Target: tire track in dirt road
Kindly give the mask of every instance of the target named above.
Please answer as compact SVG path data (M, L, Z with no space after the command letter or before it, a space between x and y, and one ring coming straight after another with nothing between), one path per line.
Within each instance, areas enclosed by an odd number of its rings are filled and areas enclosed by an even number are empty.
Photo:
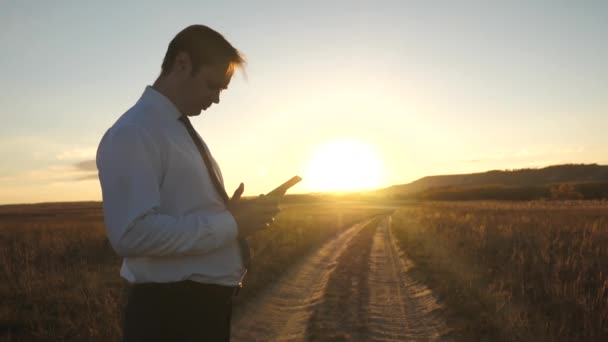
M370 258L370 268L368 282L370 292L369 307L367 311L369 326L369 341L447 341L448 329L442 317L442 311L433 294L426 286L415 281L407 274L407 260L399 256L399 249L392 235L390 227L392 218L388 216L377 228L374 236Z
M324 245L315 253L295 267L254 301L242 308L238 308L233 320L232 339L238 341L445 341L448 330L441 316L441 308L430 290L407 275L407 259L402 258L390 230L391 216L371 221L367 221L351 227Z
M369 261L373 238L376 230L377 221L364 228L352 239L348 248L338 259L337 265L329 278L322 301L315 308L308 326L307 337L309 341L367 341L369 334L369 325L367 315L370 291L368 287L369 267Z
M236 308L232 326L232 341L305 341L308 322L315 306L322 298L329 275L333 270L336 264L336 260L349 245L351 240L370 220L353 225L323 245L317 252L304 259L259 296L245 306Z

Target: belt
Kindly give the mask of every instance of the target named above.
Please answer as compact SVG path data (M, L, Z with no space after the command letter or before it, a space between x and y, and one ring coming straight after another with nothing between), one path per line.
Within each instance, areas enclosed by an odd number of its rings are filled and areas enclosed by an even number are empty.
M184 280L184 281L161 283L139 283L133 284L133 288L150 289L163 289L180 291L187 290L202 291L215 294L219 296L237 296L242 286L242 282L237 286L229 286L214 284L202 283L190 280Z

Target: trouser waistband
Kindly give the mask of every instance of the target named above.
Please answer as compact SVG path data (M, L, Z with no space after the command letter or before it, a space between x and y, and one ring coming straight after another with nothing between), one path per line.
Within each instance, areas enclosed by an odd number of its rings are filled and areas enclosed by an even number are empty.
M229 286L214 284L202 283L190 280L184 280L184 281L161 283L139 283L133 284L133 288L148 289L163 289L179 291L185 290L202 291L209 293L213 293L219 296L229 296L227 295L237 296L241 286Z

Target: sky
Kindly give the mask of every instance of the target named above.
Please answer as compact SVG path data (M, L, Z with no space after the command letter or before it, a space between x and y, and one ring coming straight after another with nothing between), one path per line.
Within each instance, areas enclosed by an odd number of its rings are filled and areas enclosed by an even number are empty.
M425 176L544 166L566 163L608 163L608 18L608 1L270 1L14 1L0 0L0 161L0 204L66 201L102 200L94 161L97 147L105 131L139 99L146 85L154 83L169 42L178 31L191 24L204 24L218 31L247 56L246 75L237 73L217 104L192 121L221 166L228 194L244 181L246 196L267 192L295 174L305 178L289 192L300 193L345 189L370 189L411 182Z

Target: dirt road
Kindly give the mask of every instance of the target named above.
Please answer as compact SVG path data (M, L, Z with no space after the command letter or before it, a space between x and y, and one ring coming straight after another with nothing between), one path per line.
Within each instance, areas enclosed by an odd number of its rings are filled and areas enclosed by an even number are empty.
M363 222L348 228L290 270L286 275L254 300L236 310L233 322L232 341L446 341L447 328L441 316L441 308L428 288L414 281L407 275L408 261L401 256L390 231L391 218L387 217L381 220Z

